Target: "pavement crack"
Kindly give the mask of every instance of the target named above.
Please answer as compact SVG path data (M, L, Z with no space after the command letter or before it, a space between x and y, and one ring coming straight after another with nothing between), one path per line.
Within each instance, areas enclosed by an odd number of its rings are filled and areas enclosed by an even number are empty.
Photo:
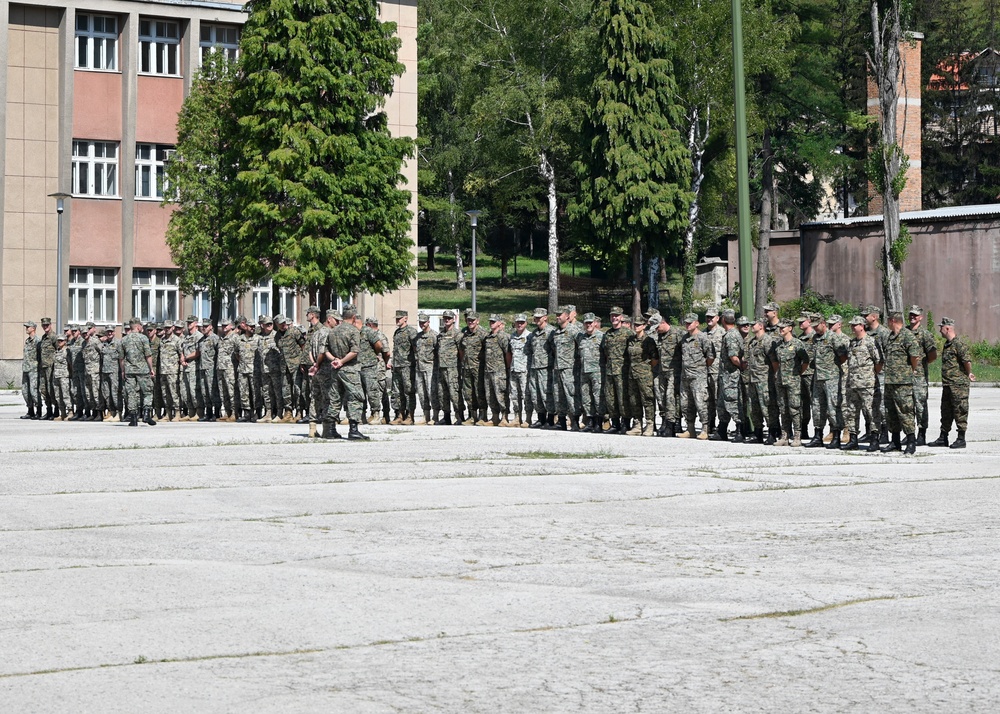
M873 602L895 600L920 597L915 595L907 596L894 596L879 596L864 598L859 598L833 603L825 604L817 607L780 611L775 611L750 615L744 615L726 618L720 618L720 622L729 622L745 620L792 617L823 612L848 606Z

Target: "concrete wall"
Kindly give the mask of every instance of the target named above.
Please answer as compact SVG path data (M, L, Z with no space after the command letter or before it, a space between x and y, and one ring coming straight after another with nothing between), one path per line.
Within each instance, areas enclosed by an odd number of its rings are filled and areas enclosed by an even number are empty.
M774 299L780 302L796 298L800 295L800 239L798 231L772 231L769 250L770 270L775 279L775 290ZM728 246L729 265L728 276L728 285L729 293L739 280L738 245L736 236L730 236ZM752 262L752 272L756 281L757 251L753 249Z

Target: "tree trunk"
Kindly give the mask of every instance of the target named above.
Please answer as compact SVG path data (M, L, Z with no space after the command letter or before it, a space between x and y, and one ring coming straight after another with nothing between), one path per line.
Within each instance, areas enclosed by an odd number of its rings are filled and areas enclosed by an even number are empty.
M449 191L450 213L450 226L452 241L455 248L456 282L458 290L466 290L466 285L462 253L462 242L459 238L455 205L455 193L452 173L450 169L448 173Z
M558 309L559 295L559 245L557 227L558 211L555 168L548 159L547 153L543 151L539 157L539 172L547 184L548 206L548 308L550 313L556 313Z
M510 258L506 255L501 255L500 259L501 267L500 286L505 288L508 284L508 266Z
M683 264L681 307L682 312L690 311L693 303L693 288L696 271L697 256L694 241L699 222L700 210L700 189L705 178L703 163L704 147L709 135L711 123L710 111L706 108L703 128L699 107L692 107L688 117L688 130L687 145L692 164L692 183L691 187L692 199L688 213L688 225L685 232Z
M427 246L427 254L426 269L428 272L432 272L436 271L435 256L436 248L435 244L432 243Z
M755 317L762 317L764 313L764 306L770 299L768 293L770 272L769 261L769 245L772 231L774 186L773 157L770 127L765 127L763 135L762 152L762 193L760 219L759 242L757 258L755 289Z
M642 311L641 301L642 299L642 286L643 274L641 262L642 252L642 247L639 241L635 241L630 248L632 272L632 315L640 315Z

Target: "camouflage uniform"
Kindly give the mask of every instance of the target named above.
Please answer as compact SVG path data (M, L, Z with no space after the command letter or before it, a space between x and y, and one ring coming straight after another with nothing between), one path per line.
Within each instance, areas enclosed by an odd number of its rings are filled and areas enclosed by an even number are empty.
M885 424L885 369L876 375L875 391L872 410L872 431L877 434ZM887 345L886 341L890 331L881 323L875 330L868 330L869 336L873 338L880 354L880 361L884 363Z
M73 405L70 411L78 415L82 415L86 400L85 375L86 371L83 355L83 338L78 336L67 340L67 360L70 366L70 389Z
M219 340L217 348L216 381L218 392L218 406L221 415L230 419L234 418L238 410L236 388L236 367L234 356L238 348L238 334L236 330L232 330Z
M71 402L70 369L69 364L70 354L67 347L63 346L56 349L53 354L52 373L53 396L56 413L61 419L66 419ZM57 342L62 341L57 338Z
M151 356L153 368L157 377L152 379L153 409L153 413L158 416L162 413L163 405L163 399L158 376L160 372L160 354L162 339L156 335L156 327L154 325L147 336L150 342Z
M743 401L740 386L741 368L731 362L731 357L743 359L745 347L743 337L739 330L734 327L725 331L719 357L719 374L717 388L717 410L721 432L723 425L727 426L730 420L734 420L738 428L742 429L745 418Z
M769 432L772 437L781 431L779 423L771 420L772 411L770 401L770 392L769 385L772 371L770 359L771 336L765 333L759 337L754 334L748 336L744 346L744 353L748 365L746 370L748 388L749 416L752 427L760 436L766 420Z
M203 396L199 387L200 374L198 368L198 357L188 360L188 356L200 351L200 343L204 337L201 332L197 331L185 334L181 341L182 362L181 369L181 400L185 410L187 419L193 419L203 413Z
M413 349L415 364L415 388L416 392L414 403L419 401L425 421L434 421L438 411L438 394L435 364L435 351L438 335L437 331L430 329L426 331L419 330L413 340Z
M780 339L772 344L771 360L778 365L776 381L782 430L786 440L799 441L799 428L801 421L801 368L808 365L809 355L802 341L794 337L789 341Z
M315 422L315 416L312 412L311 408L313 404L313 393L309 371L313 363L311 352L312 337L319 328L323 327L322 323L311 324L303 336L304 340L301 351L296 378L295 388L299 399L294 406L299 412L302 417L309 417Z
M708 399L709 401L708 382L709 371L706 363L708 359L715 359L716 355L714 344L704 333L699 332L695 335L686 332L680 344L682 370L681 375L681 396L687 424L687 433L691 436L698 434L695 424L696 414L702 425L702 431L707 431L709 426Z
M665 334L656 330L650 335L657 347L659 363L659 407L662 421L665 427L673 427L678 421L680 417L679 408L679 393L681 373L681 358L680 345L684 332L676 328L671 327Z
M86 408L91 411L92 415L97 415L100 410L100 370L102 349L103 345L96 333L85 339L83 349L84 375L84 391Z
M39 391L49 412L55 407L55 396L53 380L53 366L54 354L57 346L56 337L53 331L47 333L43 331L39 339L39 354L38 358L39 372ZM117 365L114 373L117 374Z
M318 362L316 373L310 377L311 397L309 411L310 423L322 422L327 411L328 407L329 392L332 379L332 369L330 361L324 357L331 329L323 323L318 323L309 335L309 352L311 364Z
M720 369L720 363L717 358L707 369L708 373L707 383L708 389L707 409L708 413L708 425L709 431L713 429L718 406L719 395L717 392ZM716 357L721 354L722 341L725 334L725 328L718 322L709 330L703 333L711 341Z
M364 397L360 377L360 366L356 358L338 369L332 369L331 381L328 393L328 407L324 419L325 424L335 424L339 419L342 408L346 410L349 421L355 423L360 422L364 411ZM335 358L342 358L351 352L358 353L360 349L360 331L346 320L330 331L327 340L327 349Z
M542 328L536 327L530 333L525 346L525 351L529 358L528 385L528 401L540 418L543 414L552 415L556 412L552 386L552 346L549 338L554 329L550 324Z
M625 347L625 357L628 380L626 386L629 411L638 422L631 433L652 436L655 424L655 405L653 385L653 361L658 360L658 353L655 341L644 332L641 336L635 332L627 341ZM645 424L645 430L641 429Z
M117 415L119 411L119 377L120 369L118 361L118 339L112 336L102 345L101 378L101 398L105 409L113 415Z
M491 331L484 337L483 344L484 386L489 406L493 414L493 424L498 425L506 425L508 392L507 373L507 354L509 347L509 339L505 331L500 330L495 333ZM491 322L498 317L493 315Z
M217 356L220 339L218 335L213 332L204 336L199 344L200 355L198 362L198 374L203 408L214 414L218 412L221 402L216 380Z
M781 417L780 410L780 403L778 397L778 387L776 371L772 365L769 372L767 406L768 410L767 421L769 428L772 423L775 429L773 433L776 438L780 432ZM769 361L775 343L781 341L777 326L769 324L765 328L764 343L766 347Z
M921 326L916 330L906 326L916 340L921 350L921 367L913 376L913 390L915 425L919 430L926 431L929 422L928 413L928 358L932 352L936 352L937 346L933 335L926 329Z
M580 397L583 416L590 419L602 419L604 407L602 401L603 386L602 377L603 360L602 355L602 344L604 337L604 333L595 329L592 335L583 330L577 336L577 350L579 357L581 378L580 383Z
M171 420L176 419L181 405L179 386L180 360L180 340L177 335L172 334L160 340L160 353L159 368L157 372L157 379L160 383L161 393L166 411L166 416Z
M282 391L283 409L281 413L294 410L299 401L302 383L299 373L305 339L300 329L290 324L285 330L275 330L275 342L281 354L282 376Z
M964 364L972 361L972 356L963 338L956 335L955 339L945 342L941 356L942 395L941 402L941 433L946 436L950 431L953 421L959 433L959 438L964 438L967 427L969 404L970 379L963 368Z
M269 333L262 333L259 337L259 343L258 350L261 357L265 415L269 408L273 420L283 418L285 405L284 366L283 358L276 339L276 334L273 330Z
M862 413L866 421L872 423L875 397L875 390L877 383L875 367L881 363L881 354L875 339L867 335L859 339L854 337L848 345L848 354L845 396L843 400L843 413L844 421L852 437L856 437L859 430L859 417Z
M436 347L439 381L439 398L440 406L444 413L446 423L450 419L453 410L457 423L462 417L462 382L460 376L459 353L459 345L462 332L453 325L450 330L444 330L438 334Z
M480 325L473 331L467 326L461 331L460 346L462 353L462 373L463 397L468 413L468 420L477 421L486 421L486 413L487 405L483 380L482 363L483 342L488 331Z
M391 352L389 338L382 330L376 328L377 341L382 344L382 352L377 356L380 360L376 374L380 389L380 404L375 398L375 392L367 392L370 401L373 413L380 409L384 412L385 422L389 420L390 401L389 394L391 383L391 374L387 375L388 370L385 369L387 362L391 362Z
M560 417L567 416L578 417L576 410L576 401L575 378L574 372L576 359L576 330L570 329L568 324L563 328L555 328L549 336L554 360L552 382L555 395L555 410Z
M393 410L404 417L413 415L416 407L416 395L414 389L415 357L413 347L413 343L418 333L417 328L407 325L396 329L392 339L392 388L391 397Z
M239 336L237 343L237 389L243 418L249 419L256 409L258 384L256 379L259 350L259 336L255 334L248 334L244 333Z
M382 339L380 331L374 329L366 324L362 327L359 339L359 347L360 351L358 355L359 374L370 413L373 419L382 413L382 398L385 382L385 369L381 351L376 353L375 347ZM386 342L381 350L387 349ZM327 376L326 383L330 380Z
M39 363L38 359L39 345L39 338L35 336L30 336L25 339L23 350L22 369L22 395L30 414L34 414L40 417L42 406L41 393L39 387Z
M627 342L635 335L631 329L624 327L615 328L611 327L605 334L602 344L602 350L606 367L604 383L605 404L610 419L615 420L623 418L629 418L630 414L627 409L625 386L625 351Z
M139 409L152 409L152 380L150 374L150 367L146 360L152 356L149 340L144 334L137 332L129 332L121 340L118 345L119 357L124 363L124 384L128 411L133 415L137 415Z
M813 421L812 408L812 395L814 379L814 358L812 338L815 334L815 330L811 330L807 333L803 332L799 338L806 350L809 362L807 367L800 377L800 411L799 432L803 438L807 435L810 422ZM822 421L819 428L822 429Z
M814 379L811 397L812 405L812 414L817 435L821 434L825 424L829 423L831 433L839 433L844 427L840 393L841 388L840 369L837 357L846 353L847 346L842 337L829 330L820 335L818 331L813 333L811 341L812 363L814 370Z
M897 334L890 333L886 340L885 365L883 372L885 376L885 395L886 419L890 433L897 434L901 431L909 437L915 433L914 421L913 388L914 371L910 362L910 357L922 357L922 350L912 332L901 328Z
M530 333L526 328L519 336L515 331L509 334L509 345L508 349L510 356L509 385L509 404L513 420L518 421L525 425L529 423L533 407L528 390L528 372L529 360L526 349Z

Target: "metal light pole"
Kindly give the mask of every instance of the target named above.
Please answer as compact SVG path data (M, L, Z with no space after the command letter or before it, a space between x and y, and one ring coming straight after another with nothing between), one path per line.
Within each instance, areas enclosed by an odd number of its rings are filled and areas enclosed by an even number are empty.
M61 332L64 326L62 310L64 290L63 273L63 215L65 206L64 201L72 195L62 192L56 192L48 196L56 199L57 225L57 262L56 301L56 330Z
M470 210L465 213L470 219L472 231L471 275L471 307L474 312L477 310L477 291L476 268L477 243L476 236L476 231L478 219L482 212L481 210Z
M740 306L742 314L752 318L754 314L754 284L751 263L752 247L750 225L749 180L743 54L743 39L741 9L741 0L732 0L733 72L735 111L735 131L738 202L738 241L740 296Z

